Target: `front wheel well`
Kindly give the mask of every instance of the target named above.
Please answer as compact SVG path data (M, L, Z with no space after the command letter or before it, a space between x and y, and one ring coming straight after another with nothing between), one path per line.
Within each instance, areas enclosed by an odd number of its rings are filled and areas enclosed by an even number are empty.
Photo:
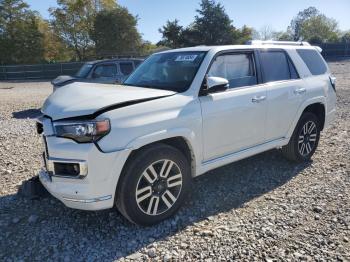
M157 141L150 143L132 151L128 158L126 162L127 162L135 156L137 152L144 149L144 148L152 146L159 143L166 144L175 148L182 152L190 164L191 166L191 172L192 176L194 176L196 171L195 168L196 164L195 163L195 156L192 148L188 141L183 137L171 137L173 138L169 138Z
M325 121L325 106L321 103L315 103L308 106L304 109L303 113L308 112L313 113L318 119L320 123L321 129L322 130L323 130Z

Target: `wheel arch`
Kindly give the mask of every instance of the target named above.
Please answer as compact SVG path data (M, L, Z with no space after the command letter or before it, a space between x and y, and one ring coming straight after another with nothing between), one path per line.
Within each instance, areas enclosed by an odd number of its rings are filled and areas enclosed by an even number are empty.
M198 157L198 152L196 152L194 143L195 139L195 136L193 132L189 130L182 129L175 132L171 132L161 131L148 135L139 138L129 143L128 147L132 150L127 159L124 165L125 167L128 161L140 150L144 149L146 147L151 146L155 144L161 143L166 144L173 147L177 149L185 155L191 166L191 174L193 178L196 173L196 169Z
M306 112L310 112L315 114L320 120L321 126L321 130L323 130L325 122L326 112L326 101L325 97L316 97L306 101L300 106L295 118L293 121L291 126L287 134L286 138L290 138L291 137L296 126L299 120L305 111Z
M302 114L306 112L308 112L312 113L316 115L320 122L321 127L321 131L323 130L325 122L325 108L324 104L320 103L314 103L309 105L304 109Z

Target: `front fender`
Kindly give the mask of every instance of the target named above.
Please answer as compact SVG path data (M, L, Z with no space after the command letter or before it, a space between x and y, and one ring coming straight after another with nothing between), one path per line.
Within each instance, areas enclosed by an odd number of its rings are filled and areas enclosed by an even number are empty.
M127 144L126 148L128 148L134 150L146 145L149 144L162 140L170 138L178 137L182 137L185 138L192 146L194 139L195 141L196 137L193 131L189 129L183 128L175 128L173 129L165 130L161 130L145 135L136 138Z
M160 141L177 137L183 138L186 142L189 147L194 158L195 170L197 170L197 167L201 164L202 154L201 140L195 133L194 131L186 128L175 128L166 130L161 130L142 136L138 137L130 142L126 148L130 150L130 151L135 150L147 145Z
M308 106L313 104L320 103L325 106L325 112L327 112L326 103L326 98L323 96L317 96L319 97L314 97L307 100L302 103L297 112L296 116L292 122L292 123L285 137L289 139L292 135L297 124L303 112Z

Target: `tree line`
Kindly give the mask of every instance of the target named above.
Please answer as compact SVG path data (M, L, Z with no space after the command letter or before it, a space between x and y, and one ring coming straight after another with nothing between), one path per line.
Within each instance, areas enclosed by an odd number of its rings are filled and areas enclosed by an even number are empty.
M0 0L0 64L14 64L37 63L69 61L82 61L94 58L101 58L117 54L128 55L138 55L147 54L150 50L158 47L142 39L136 27L138 18L129 13L126 8L119 6L115 0L57 0L57 7L49 8L50 20L43 19L38 12L32 11L24 0Z
M246 25L240 28L234 26L223 5L213 0L201 0L193 22L187 26L181 26L179 20L168 21L159 30L163 38L156 44L143 40L137 29L138 17L131 14L127 8L121 6L114 0L57 0L57 6L49 9L50 19L43 19L38 12L31 10L25 0L0 0L0 64L17 64L71 61L83 61L88 59L103 58L118 55L147 55L161 48L174 48L201 45L211 45L242 44L251 39L269 39L278 40L309 41L315 44L334 42L343 42L350 43L350 32L340 32L336 20L327 17L314 7L310 7L298 13L292 20L285 32L275 32L268 25L258 31Z
M263 27L259 30L244 25L240 30L233 26L233 22L229 17L226 12L223 5L212 0L202 0L194 20L189 26L185 27L179 25L179 20L169 21L158 31L162 34L162 40L157 44L168 46L172 48L183 47L202 44L209 45L238 44L242 44L251 39L264 40L297 41L307 41L312 44L333 43L340 43L338 42L350 43L350 31L345 32L341 32L335 19L327 17L314 7L310 7L301 11L291 20L290 24L285 31L275 31L268 25Z

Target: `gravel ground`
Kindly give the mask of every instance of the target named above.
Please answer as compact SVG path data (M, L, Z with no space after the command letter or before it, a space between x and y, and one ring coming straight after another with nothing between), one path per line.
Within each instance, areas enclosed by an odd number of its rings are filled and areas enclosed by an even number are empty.
M40 151L34 121L45 98L51 91L49 83L0 83L0 261L34 260L55 261L90 261L139 260L182 261L254 260L277 261L311 260L324 261L329 260L350 261L350 61L329 63L337 79L338 108L337 119L333 126L323 133L319 147L310 163L297 165L287 162L276 149L229 165L210 172L196 179L192 193L185 205L175 217L153 227L143 228L130 224L115 210L88 212L69 209L52 197L35 200L22 199L16 195L17 186L24 180L33 176L40 166Z

